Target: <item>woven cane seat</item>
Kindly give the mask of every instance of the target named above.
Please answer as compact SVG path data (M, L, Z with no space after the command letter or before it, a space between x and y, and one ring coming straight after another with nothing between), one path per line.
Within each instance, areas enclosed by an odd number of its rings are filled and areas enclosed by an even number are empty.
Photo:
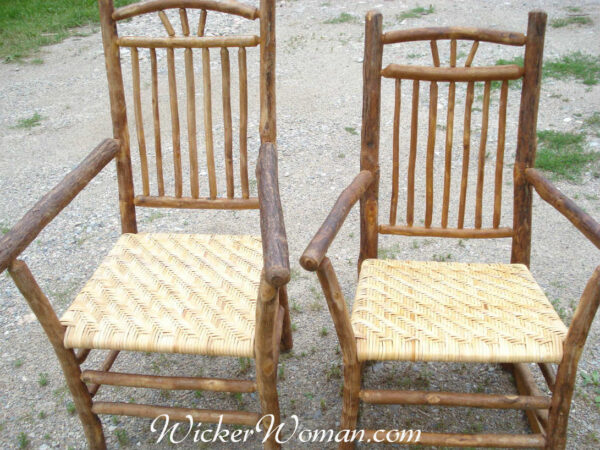
M401 261L372 259L363 261L351 320L357 343L359 360L451 361L459 362L560 362L567 329L525 265L515 264L479 264Z
M260 238L249 236L170 234L140 234L123 234L113 248L61 318L61 322L66 328L64 343L67 348L104 349L252 357L255 323L255 305L263 262Z

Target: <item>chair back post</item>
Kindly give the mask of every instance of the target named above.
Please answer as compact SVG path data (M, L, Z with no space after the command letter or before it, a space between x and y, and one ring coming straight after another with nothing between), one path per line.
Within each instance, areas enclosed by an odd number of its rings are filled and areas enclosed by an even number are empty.
M524 264L529 267L531 246L532 204L532 186L526 181L525 170L534 165L537 145L537 121L541 82L544 39L547 17L546 13L542 11L531 11L529 15L524 62L524 72L519 117L517 149L514 170L514 190L513 233L511 262Z
M114 138L120 140L120 150L116 157L119 192L119 201L122 233L137 233L137 227L134 202L134 191L131 162L129 136L127 121L125 98L120 60L120 51L117 42L117 32L116 23L112 17L114 9L113 0L98 0L102 37L107 75Z
M378 236L378 200L379 178L379 150L381 87L381 76L383 45L382 38L382 14L374 9L366 14L364 59L363 66L363 97L360 169L370 171L374 178L360 201L360 224L361 234L358 267L359 272L363 260L369 258L377 258Z
M276 145L276 50L276 13L275 0L261 0L260 3L260 131L261 143L270 142Z

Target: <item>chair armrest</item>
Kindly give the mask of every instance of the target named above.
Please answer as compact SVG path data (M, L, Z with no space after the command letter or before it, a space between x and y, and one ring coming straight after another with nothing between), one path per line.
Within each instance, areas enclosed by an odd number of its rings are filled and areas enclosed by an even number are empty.
M525 176L527 180L535 189L543 200L544 200L560 212L596 246L600 249L600 224L589 215L576 205L576 203L562 193L536 169L532 168L525 169Z
M32 242L48 223L56 217L73 199L116 155L120 147L119 141L112 139L105 139L74 169L69 173L50 191L41 198L11 229L0 241L0 274L4 271L12 261Z
M317 270L326 254L328 249L344 222L348 214L357 201L361 198L374 179L372 172L368 170L362 170L340 195L328 216L305 250L300 260L302 267L309 271L313 271Z
M264 262L265 277L268 283L275 287L279 287L284 285L290 280L289 253L283 215L280 198L278 182L278 170L277 149L273 143L263 143L260 148L256 169L260 215L261 232Z

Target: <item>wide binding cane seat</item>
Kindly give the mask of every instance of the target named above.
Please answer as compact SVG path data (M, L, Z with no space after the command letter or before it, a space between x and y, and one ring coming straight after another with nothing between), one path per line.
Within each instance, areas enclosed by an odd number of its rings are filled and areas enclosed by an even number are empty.
M456 362L561 362L567 329L526 266L521 264L478 264L367 259L362 264L351 320L356 340L359 360L451 361Z
M168 234L140 233L122 235L113 248L61 318L61 323L66 327L64 341L66 348L100 349L201 354L219 356L253 357L256 300L263 261L260 237L236 235Z

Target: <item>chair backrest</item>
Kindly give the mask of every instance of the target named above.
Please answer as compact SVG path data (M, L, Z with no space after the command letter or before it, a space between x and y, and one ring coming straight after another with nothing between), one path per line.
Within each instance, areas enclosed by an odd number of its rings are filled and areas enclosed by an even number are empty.
M109 87L114 136L122 143L117 162L122 228L123 232L136 232L135 206L213 209L259 209L258 197L252 196L248 173L248 92L247 49L260 46L260 142L276 143L275 74L275 0L261 0L259 8L234 1L192 0L155 0L137 3L114 9L112 0L98 0ZM129 49L131 62L131 91L141 175L141 195L134 194L126 104L126 94L121 67L121 51L125 48ZM259 35L205 35L205 26L212 16L224 13L260 22ZM120 36L117 31L118 22L140 15L147 15L162 23L165 36ZM220 102L214 98L211 77L211 55L218 48L220 53L221 91ZM181 59L183 67L185 94L179 97L175 63ZM232 49L237 49L237 87L232 84L230 54ZM232 91L237 94L239 120L234 120L232 113ZM223 137L214 135L214 118L222 119ZM200 77L202 106L196 104L196 81ZM160 103L168 103L170 107L167 121L161 116ZM143 125L152 117L153 139ZM185 122L180 125L180 111L185 97ZM197 124L197 110L203 106L203 124ZM222 103L222 113L213 114L213 103ZM218 173L225 174L225 189L218 183ZM187 143L181 144L182 128L187 129ZM239 179L234 168L234 159L239 159ZM215 147L215 141L223 145L224 151ZM241 193L235 191L237 177ZM201 58L194 60L194 53L201 53ZM234 139L234 127L238 132L238 139ZM202 61L200 70L194 62ZM234 158L234 147L240 153ZM203 134L203 143L197 134ZM205 158L200 157L204 148ZM217 58L212 57L212 66Z
M473 238L513 237L513 262L529 263L531 191L524 180L522 170L534 164L536 145L536 128L546 14L539 12L530 13L527 35L486 29L453 27L400 30L383 33L381 13L371 12L367 16L363 74L364 78L361 168L371 170L377 177L361 204L361 259L377 257L377 237L379 233L418 236ZM393 79L395 83L392 147L392 182L389 223L380 225L378 218L380 113L382 79ZM515 171L513 226L501 226L501 211L507 112L510 80L522 80ZM416 42L429 40L433 64L429 66L414 66L391 64L382 69L383 49L391 44ZM525 47L523 65L474 66L480 42ZM402 224L397 224L400 180L400 147L408 152L406 184L405 219ZM494 207L488 219L484 213L484 176L487 159L493 154L491 163L495 164L493 188L489 195ZM425 90L422 85L428 86L427 139L423 146L419 141L419 98ZM472 118L476 90L483 86L482 96L476 100L481 104L479 143L477 141ZM457 125L462 127L462 157L452 167ZM438 41L449 41L449 67L441 67ZM445 161L443 175L434 173L436 149L443 150ZM467 199L469 180L476 176L474 201L470 205ZM459 57L457 50L460 41L471 41L470 50ZM415 209L422 197L424 205L422 224L415 217ZM401 136L401 116L408 119L410 130L407 136ZM437 129L445 129L444 143L436 143ZM423 189L417 189L419 171L424 166ZM488 141L492 131L496 131L496 145L491 149ZM437 111L439 100L447 104L445 113ZM476 169L468 167L474 159L477 163ZM453 172L460 172L460 178L453 177ZM462 107L455 108L465 96ZM435 215L436 206L441 212Z

